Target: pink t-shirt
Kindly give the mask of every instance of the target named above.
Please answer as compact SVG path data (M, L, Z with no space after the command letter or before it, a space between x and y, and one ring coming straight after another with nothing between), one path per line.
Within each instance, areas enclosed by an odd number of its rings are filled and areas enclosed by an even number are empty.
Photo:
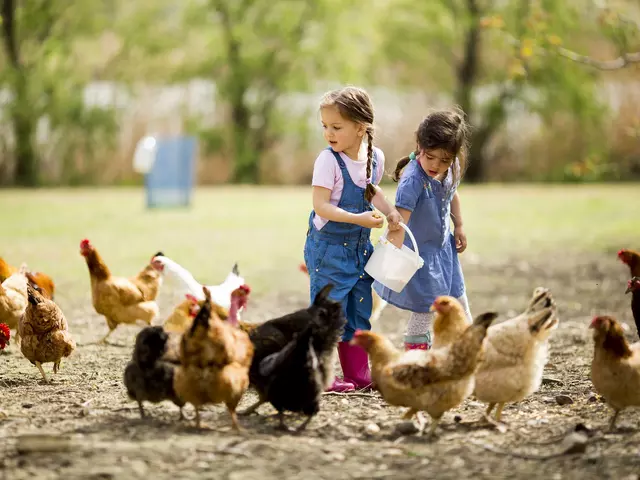
M337 206L340 200L342 194L344 183L341 169L332 151L324 149L319 155L315 161L312 182L313 186L323 187L331 190L330 203ZM362 188L366 188L366 144L362 144L364 148L360 149L358 162L353 160L343 153L338 153L344 162L351 178L355 184ZM384 172L384 164L385 160L383 152L379 148L374 147L377 165L375 177L375 184L378 185ZM316 228L319 230L329 221L316 214L313 221Z

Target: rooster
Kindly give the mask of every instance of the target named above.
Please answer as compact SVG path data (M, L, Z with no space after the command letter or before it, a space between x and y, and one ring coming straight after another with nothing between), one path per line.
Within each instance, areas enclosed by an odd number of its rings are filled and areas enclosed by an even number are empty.
M163 255L159 255L153 258L153 263L164 275L168 275L179 281L185 293L192 294L199 302L204 300L202 285L196 281L192 274L178 263ZM245 284L244 278L240 276L237 262L221 285L206 286L211 293L212 302L221 307L227 309L231 308L231 301L232 293Z
M278 412L281 430L289 430L284 423L284 411L301 412L308 417L297 429L299 431L304 429L312 418L319 411L320 397L333 381L333 353L342 334L346 322L339 304L327 298L334 285L327 285L317 295L311 307L280 318L268 321L256 327L250 334L255 350L250 372L251 383L258 391L259 401L243 413L249 413L265 402L270 402Z
M635 323L638 335L640 336L640 276L635 276L629 280L625 294L632 293L631 308Z
M614 412L609 424L609 429L613 431L620 411L627 407L634 406L640 406L640 341L629 346L621 326L612 316L598 316L593 319L590 326L594 331L594 353L591 376L594 387L605 399L607 403L613 408Z
M0 323L0 351L4 350L7 345L9 345L11 336L9 326L3 323Z
M495 312L487 312L476 317L473 323L451 345L437 349L423 350L412 350L402 353L395 348L389 339L371 331L356 331L351 343L360 346L368 352L372 365L372 379L387 403L392 405L410 407L403 418L408 419L417 413L421 424L420 435L424 429L424 424L418 412L425 411L431 416L432 421L428 436L433 435L441 418L445 412L460 405L474 390L474 375L481 357L483 344L488 328L497 316Z
M97 250L86 238L80 245L80 252L86 261L90 276L93 306L98 314L105 316L109 331L98 343L105 343L107 339L119 324L133 324L140 320L149 326L158 313L158 306L154 300L162 280L161 276L152 263L148 265L136 276L132 278L119 277L113 276Z

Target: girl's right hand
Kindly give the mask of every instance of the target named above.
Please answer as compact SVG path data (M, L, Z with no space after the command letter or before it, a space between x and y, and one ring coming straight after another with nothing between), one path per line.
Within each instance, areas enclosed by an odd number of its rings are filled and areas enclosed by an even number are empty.
M384 222L383 216L376 212L370 211L357 214L357 224L365 228L380 228L383 226Z

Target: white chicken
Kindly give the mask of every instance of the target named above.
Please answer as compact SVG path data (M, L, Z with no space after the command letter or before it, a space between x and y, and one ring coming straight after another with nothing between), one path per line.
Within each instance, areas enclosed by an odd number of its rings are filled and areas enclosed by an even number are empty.
M189 271L176 262L165 256L155 256L153 262L163 274L170 276L179 282L183 289L182 293L188 293L194 296L199 301L204 301L203 285L198 282ZM236 262L222 284L207 286L211 294L212 302L228 310L231 306L231 301L232 293L245 284L244 278L240 276L237 263Z

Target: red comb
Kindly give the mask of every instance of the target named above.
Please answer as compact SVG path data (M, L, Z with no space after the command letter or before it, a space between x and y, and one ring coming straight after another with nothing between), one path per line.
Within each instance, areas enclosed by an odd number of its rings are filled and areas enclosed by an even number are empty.
M3 323L0 323L0 331L3 335L5 337L4 340L8 341L10 338L10 331L9 326Z
M190 300L193 303L198 303L198 301L196 297L194 295L190 294L185 294L186 299Z
M89 246L90 242L88 239L83 239L80 244L81 248L84 248Z
M251 288L246 284L244 284L239 288L247 294L249 294L251 292Z

